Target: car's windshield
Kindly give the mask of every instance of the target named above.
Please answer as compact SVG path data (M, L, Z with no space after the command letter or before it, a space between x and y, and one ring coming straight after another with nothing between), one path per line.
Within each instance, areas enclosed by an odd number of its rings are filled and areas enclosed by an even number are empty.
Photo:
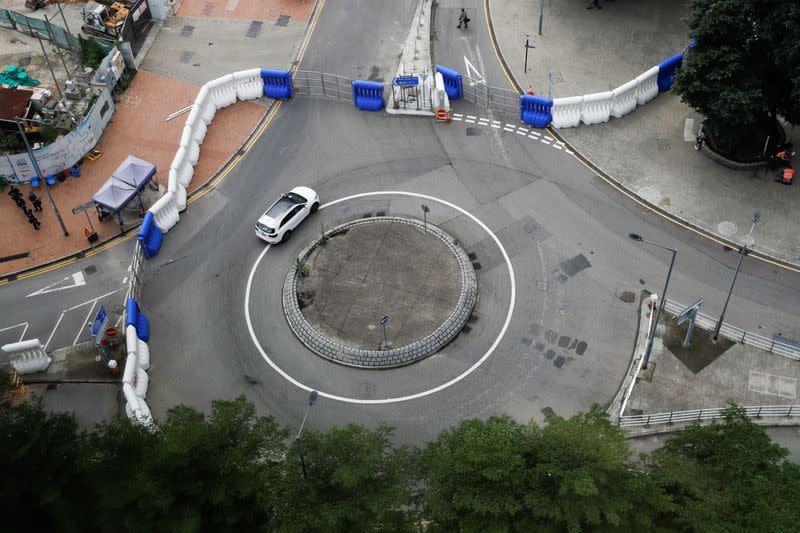
M260 230L269 234L274 233L275 229L268 226L257 221L256 226L259 230Z
M306 199L299 195L291 192L281 197L273 206L269 208L265 214L269 217L275 220L279 219L295 205L305 203Z

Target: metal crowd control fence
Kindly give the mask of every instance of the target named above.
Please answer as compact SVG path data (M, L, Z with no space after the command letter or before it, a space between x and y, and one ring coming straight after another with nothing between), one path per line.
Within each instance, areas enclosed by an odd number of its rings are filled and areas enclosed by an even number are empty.
M618 423L619 427L631 427L642 426L647 427L660 424L672 425L676 423L687 423L723 419L723 411L727 408L710 408L704 409L640 415L626 416L620 417ZM744 408L748 417L758 419L767 418L800 416L800 405L791 405L771 406L764 405L760 406L748 406Z
M352 79L341 76L315 71L303 71L299 70L293 72L293 86L295 94L300 95L326 96L342 100L353 101L352 86Z
M733 341L752 346L769 352L778 355L796 360L800 360L800 347L772 339L723 323L720 330L720 334ZM696 324L702 328L709 330L713 330L716 324L716 319L702 313L698 313L696 319ZM685 306L675 302L668 300L665 303L665 310L673 314L676 314L683 310Z
M138 301L140 297L143 281L146 260L144 250L141 241L136 241L131 263L128 269L128 285L124 301L126 302L132 297Z
M467 76L463 76L462 80L463 96L464 99L471 102L480 107L504 114L519 116L519 95L516 91L492 86L488 86L485 82L471 78Z
M51 41L59 47L74 50L80 50L80 40L60 27L37 18L29 17L23 14L13 11L5 9L0 9L0 27L5 27L13 29L19 32L28 34L35 37L37 34L42 38Z

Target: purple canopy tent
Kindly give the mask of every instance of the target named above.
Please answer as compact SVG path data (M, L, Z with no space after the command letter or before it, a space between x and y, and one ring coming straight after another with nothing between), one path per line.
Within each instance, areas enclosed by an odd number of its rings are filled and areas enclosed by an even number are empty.
M156 166L134 156L130 155L126 159L92 197L100 215L101 208L116 214L121 227L123 224L121 213L134 198L138 199L140 209L144 212L144 206L141 200L140 192L151 180L156 173Z

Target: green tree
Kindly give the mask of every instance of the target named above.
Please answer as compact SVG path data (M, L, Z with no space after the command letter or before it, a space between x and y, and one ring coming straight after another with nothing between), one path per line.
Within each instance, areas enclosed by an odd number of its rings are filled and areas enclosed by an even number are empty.
M669 501L657 485L651 482L640 465L631 460L631 452L622 431L610 422L606 413L597 405L588 412L576 415L569 419L553 416L548 417L543 428L534 424L522 425L507 417L493 417L486 421L468 420L441 434L438 439L427 446L424 455L425 490L422 499L428 517L442 530L485 531L579 531L583 529L614 530L653 530L655 518L671 509Z
M372 430L353 423L344 427L335 427L325 433L306 431L301 437L308 474L307 480L303 475L296 446L292 446L286 460L284 477L276 488L279 501L275 524L275 531L315 531L338 532L373 531L406 531L411 529L411 514L407 511L411 502L411 489L415 478L415 457L409 448L391 446L392 428L383 424Z
M800 120L800 47L797 30L800 25L800 4L795 0L692 0L686 21L695 45L686 56L672 88L688 104L706 117L704 127L723 151L742 157L760 155L766 135L771 134L774 142L776 118L781 115L794 124Z
M672 521L675 528L703 532L769 531L776 532L796 531L800 518L800 466L784 460L788 452L770 441L769 436L747 417L744 409L731 404L724 412L724 422L705 426L693 425L671 437L662 448L650 454L648 469L652 477L670 496L676 506Z
M99 521L107 531L116 531L120 524L125 531L267 531L274 516L275 487L282 473L287 433L270 417L257 417L253 404L241 397L232 401L214 401L209 416L185 406L173 407L157 430L131 425L128 420L120 419L99 428L90 441L90 468L95 482Z
M25 403L13 405L3 399L10 385L7 373L0 371L0 476L0 499L5 510L3 517L4 526L7 530L84 532L86 520L91 504L87 499L90 483L82 468L81 454L84 437L71 414L51 414L46 411L37 396Z

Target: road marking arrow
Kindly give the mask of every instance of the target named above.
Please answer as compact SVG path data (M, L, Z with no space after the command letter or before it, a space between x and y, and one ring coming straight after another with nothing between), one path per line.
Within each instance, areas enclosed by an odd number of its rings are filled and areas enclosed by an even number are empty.
M86 282L83 273L79 271L71 275L66 277L62 280L58 281L28 295L25 297L30 297L73 288L86 285Z

